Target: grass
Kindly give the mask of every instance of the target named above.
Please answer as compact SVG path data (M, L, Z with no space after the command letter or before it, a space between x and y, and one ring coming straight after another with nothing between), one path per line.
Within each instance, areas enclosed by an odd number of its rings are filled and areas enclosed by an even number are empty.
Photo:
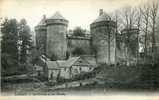
M97 79L95 83L83 86L71 88L60 89L54 90L50 90L51 86L47 86L44 88L35 84L35 87L31 85L31 81L29 82L27 82L27 80L18 84L19 83L14 83L15 84L17 84L11 88L16 89L19 87L19 95L26 95L24 94L32 95L30 94L37 95L64 95L66 94L62 91L67 91L69 94L69 91L74 91L78 93L80 90L81 92L81 93L85 91L89 93L89 91L95 91L93 92L99 91L101 92L106 90L107 91L131 91L142 91L140 92L149 91L158 91L159 86L158 75L159 77L158 71L159 73L159 68L157 67L153 67L153 71L152 72L151 66L146 65L134 66L112 66L102 65L97 68L91 73L91 78L93 77ZM154 77L152 78L157 81L156 85L152 84L152 82L150 79L152 75L152 74L149 73L153 73ZM9 87L6 86L5 82L4 84L6 87L6 89L10 89L10 87L13 83L7 83ZM24 83L27 83L23 85L20 85Z

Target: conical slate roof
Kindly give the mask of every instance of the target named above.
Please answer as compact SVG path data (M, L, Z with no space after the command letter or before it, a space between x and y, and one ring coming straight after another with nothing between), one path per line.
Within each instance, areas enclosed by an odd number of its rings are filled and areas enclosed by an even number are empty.
M50 19L60 19L67 20L58 12L57 11L54 15L49 18Z
M111 20L111 18L107 13L103 12L103 14L98 17L94 22L94 23L98 22L107 21Z

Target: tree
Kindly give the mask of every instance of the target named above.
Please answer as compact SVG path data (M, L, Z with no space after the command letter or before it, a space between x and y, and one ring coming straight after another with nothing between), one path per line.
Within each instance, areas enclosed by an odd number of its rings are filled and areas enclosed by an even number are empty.
M73 35L76 36L85 36L85 34L84 30L80 27L76 27L73 31Z
M2 26L1 30L2 34L2 42L1 40L2 45L1 46L2 50L1 54L2 52L2 71L5 73L3 74L7 74L5 72L9 73L11 72L13 73L17 71L18 67L18 44L17 46L18 40L18 23L16 19L9 19L11 20L5 19L4 23L2 23L2 25L0 26Z
M76 47L78 48L75 48L73 52L72 53L72 54L77 56L85 54L85 52L82 48Z
M23 64L27 62L27 57L28 59L29 53L27 53L31 50L32 46L31 38L30 29L28 25L27 24L26 20L24 19L23 18L20 22L19 27L19 50L20 48L19 54L20 52L19 56L19 60L21 64Z
M116 28L114 36L115 38L115 67L117 63L117 39L118 29L119 24L120 26L119 22L119 18L117 10L115 13L115 18L114 19L116 23Z
M137 12L136 15L136 25L138 30L137 39L137 45L136 58L136 64L138 64L139 56L139 48L140 50L139 43L139 37L141 28L142 16L140 9L141 8L135 8L136 12Z
M123 28L129 29L127 28L131 29L135 24L137 18L136 15L136 10L133 8L129 6L124 8L123 8L121 12L121 16L120 16L122 20Z
M125 7L125 8L121 10L121 14L120 19L122 20L123 28L123 29L127 29L125 30L126 32L127 33L122 35L124 35L126 44L125 45L125 50L124 48L125 52L125 57L128 59L131 57L128 55L128 54L131 49L132 54L134 52L136 59L136 64L138 63L139 53L139 47L140 49L139 44L139 35L140 35L138 31L138 35L137 33L136 37L137 35L137 39L133 42L136 43L136 47L137 47L135 51L133 50L131 42L132 44L132 41L128 38L131 37L131 34L129 30L134 29L138 29L139 32L141 30L142 24L141 25L142 19L142 15L140 9L137 7ZM128 61L127 59L128 62L129 64L129 59Z
M145 5L142 7L140 7L140 11L142 15L142 20L143 18L142 25L143 23L142 27L144 27L143 30L144 35L145 33L144 38L144 58L146 62L147 52L147 41L148 37L147 39L148 35L149 22L150 14L150 10L149 5Z
M52 60L50 61L54 61L58 60L58 59L57 55L53 54L52 54L50 59Z
M152 24L151 23L152 27L151 25L152 31L152 50L153 58L153 62L155 60L156 48L156 36L155 38L156 34L156 27L158 14L159 6L158 2L153 1L150 9L150 16Z

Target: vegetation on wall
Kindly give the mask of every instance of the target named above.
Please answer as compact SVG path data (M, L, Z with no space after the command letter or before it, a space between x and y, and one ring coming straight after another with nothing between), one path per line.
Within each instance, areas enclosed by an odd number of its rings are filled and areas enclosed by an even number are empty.
M84 50L81 48L78 47L74 49L72 53L73 55L78 56L86 54Z
M81 36L81 37L85 36L85 31L80 27L76 27L73 31L73 35L76 36Z
M57 56L54 54L52 54L50 59L52 60L50 61L54 61L58 60Z

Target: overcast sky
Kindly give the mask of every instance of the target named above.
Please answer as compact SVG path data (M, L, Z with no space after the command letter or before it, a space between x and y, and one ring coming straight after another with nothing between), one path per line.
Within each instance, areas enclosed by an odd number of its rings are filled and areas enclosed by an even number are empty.
M145 0L0 0L0 13L1 17L15 18L19 20L22 18L25 18L32 29L36 26L41 19L43 14L46 14L47 17L49 17L53 15L56 11L59 11L68 21L69 19L69 29L72 29L77 26L81 26L81 27L89 30L89 25L98 17L99 9L103 9L108 13L109 13L117 9L121 8L125 6L135 6L140 4L141 3L145 2Z

